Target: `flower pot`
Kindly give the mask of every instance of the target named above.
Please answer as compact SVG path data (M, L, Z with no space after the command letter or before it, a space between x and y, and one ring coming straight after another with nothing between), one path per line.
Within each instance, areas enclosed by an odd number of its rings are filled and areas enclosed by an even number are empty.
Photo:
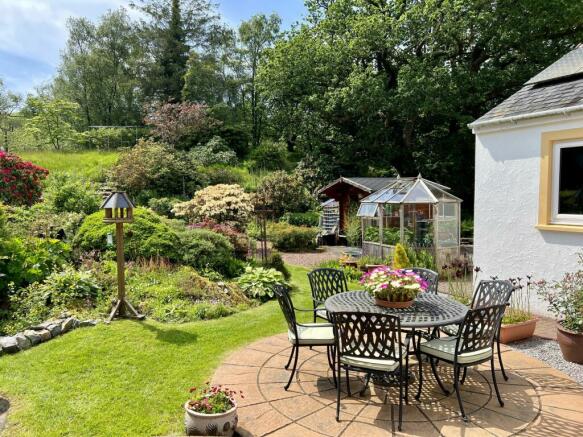
M398 302L394 302L382 299L376 298L374 298L375 302L375 304L383 307L390 308L408 308L412 306L414 301L414 300Z
M185 412L185 419L186 435L193 436L232 436L238 423L237 404L225 413L211 414L205 414L196 412L191 410L187 401L184 406Z
M569 330L563 327L560 322L557 322L557 339L564 359L570 362L581 364L583 364L583 334Z
M366 271L369 273L376 269L376 268L383 267L387 267L384 265L366 265Z
M533 319L518 323L510 324L502 324L500 331L500 343L506 344L517 341L529 338L533 336L536 327L537 319L533 317Z

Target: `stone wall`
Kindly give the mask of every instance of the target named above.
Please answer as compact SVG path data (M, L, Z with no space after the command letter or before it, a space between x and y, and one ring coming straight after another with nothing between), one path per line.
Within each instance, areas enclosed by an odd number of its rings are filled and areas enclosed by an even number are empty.
M63 334L79 327L94 326L98 323L94 320L87 320L81 321L74 317L64 314L58 319L47 321L29 328L12 336L8 336L0 337L0 355L7 353L16 353L20 351L25 350Z

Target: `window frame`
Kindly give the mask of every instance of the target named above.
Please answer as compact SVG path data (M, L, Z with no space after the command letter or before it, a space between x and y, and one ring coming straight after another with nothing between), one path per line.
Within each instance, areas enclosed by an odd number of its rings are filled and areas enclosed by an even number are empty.
M538 221L536 228L540 230L562 232L583 233L583 219L581 222L570 220L566 217L554 217L555 207L555 201L558 209L558 200L554 194L555 186L558 187L554 182L557 171L558 161L555 157L555 150L558 146L575 143L581 143L583 146L583 128L582 128L543 132L541 136L541 151L540 174L539 201L539 210ZM568 220L560 220L564 218Z
M560 156L561 150L566 148L583 147L583 139L570 141L558 141L553 144L552 171L552 188L551 199L552 203L551 220L551 224L574 225L583 225L583 214L559 214L559 190L561 165Z

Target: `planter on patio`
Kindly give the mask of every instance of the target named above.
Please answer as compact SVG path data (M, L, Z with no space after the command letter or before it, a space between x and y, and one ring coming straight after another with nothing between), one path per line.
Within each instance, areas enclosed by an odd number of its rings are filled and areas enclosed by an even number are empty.
M533 319L518 323L506 324L502 324L500 331L500 342L504 344L508 344L517 341L526 339L532 337L534 333L538 319L534 318Z
M557 339L563 356L567 361L580 364L583 364L583 333L578 333L567 329L563 327L560 321L557 324Z
M206 414L193 411L190 407L189 402L186 402L184 406L185 412L185 420L186 434L190 436L232 436L238 423L237 406L236 404L229 410L223 413L213 414Z

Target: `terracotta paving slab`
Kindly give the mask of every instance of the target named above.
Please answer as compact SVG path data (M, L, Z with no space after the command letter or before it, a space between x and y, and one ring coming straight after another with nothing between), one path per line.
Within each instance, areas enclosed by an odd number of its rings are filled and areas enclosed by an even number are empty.
M297 373L288 391L283 388L290 374L284 368L291 351L286 335L279 335L260 340L232 353L216 371L213 383L225 385L244 392L246 398L240 400L238 433L242 436L286 436L290 437L343 436L461 436L468 437L521 435L547 437L552 435L572 437L583 435L583 388L564 374L533 358L507 348L503 352L505 366L511 379L504 381L498 370L496 375L506 407L499 407L492 384L492 377L488 363L471 369L461 391L469 421L465 423L461 419L455 394L446 396L438 387L428 365L424 365L424 383L420 401L414 399L417 389L417 381L410 384L409 403L403 409L403 432L397 431L398 415L398 389L370 385L361 397L359 391L363 386L363 375L350 373L350 383L353 395L349 397L346 391L346 378L342 377L340 421L335 421L336 393L324 348L301 348ZM438 370L446 386L451 389L452 367L443 363ZM411 371L417 374L418 368L416 361L411 359Z

